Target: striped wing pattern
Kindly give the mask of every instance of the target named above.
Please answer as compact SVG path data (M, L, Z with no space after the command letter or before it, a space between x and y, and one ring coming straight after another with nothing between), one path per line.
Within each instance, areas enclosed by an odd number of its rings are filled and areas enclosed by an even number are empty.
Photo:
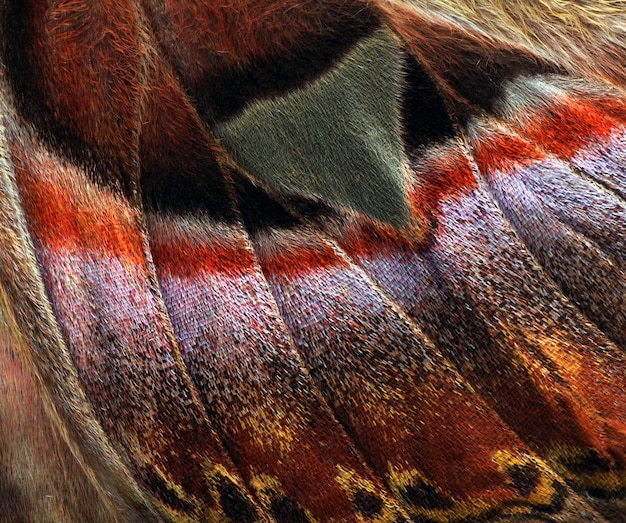
M538 2L513 8L487 0L472 2L376 0L223 1L193 0L0 1L3 36L0 75L0 357L0 521L74 521L467 523L472 522L626 522L626 175L625 14L616 1L596 8Z

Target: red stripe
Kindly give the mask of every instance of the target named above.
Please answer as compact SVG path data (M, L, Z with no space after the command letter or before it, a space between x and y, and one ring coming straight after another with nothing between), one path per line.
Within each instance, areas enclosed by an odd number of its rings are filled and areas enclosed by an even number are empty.
M264 255L264 269L270 274L288 277L300 276L324 270L331 267L346 267L347 263L343 260L339 258L328 244L300 245L295 242L287 247L281 246L277 246L275 250L268 250Z
M596 110L592 105L567 97L552 104L549 109L545 109L539 113L538 117L529 121L521 130L526 137L562 158L571 159L582 148L592 141L605 141L615 128L619 127L619 123L614 119Z
M515 167L528 164L545 158L545 154L541 152L534 146L527 141L514 135L498 131L484 132L473 144L473 156L480 170L485 171L492 171L509 172Z
M186 278L194 278L198 275L206 273L213 274L223 273L233 276L249 273L253 268L254 260L250 252L239 238L235 239L233 243L228 243L220 239L212 239L210 243L200 243L191 238L169 238L164 235L159 236L151 235L151 250L155 263L163 270L172 276Z
M49 249L59 249L103 252L116 257L130 264L143 265L144 259L142 240L135 232L138 223L136 214L127 203L109 191L84 182L77 182L78 174L76 169L65 164L57 158L43 154L23 144L13 143L11 149L12 157L24 207L32 234Z
M432 149L413 162L413 174L408 196L412 211L413 226L405 230L399 230L361 216L352 220L350 225L342 234L342 240L347 250L361 257L372 258L382 253L420 252L434 234L441 203L449 199L459 199L478 186L471 165L462 150L454 145Z

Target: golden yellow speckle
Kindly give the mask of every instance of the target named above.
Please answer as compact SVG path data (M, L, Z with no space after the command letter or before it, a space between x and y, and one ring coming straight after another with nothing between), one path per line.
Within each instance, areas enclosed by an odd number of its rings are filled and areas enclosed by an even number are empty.
M372 516L368 517L358 514L358 519L364 523L392 523L397 520L399 511L397 506L387 498L373 482L368 479L361 476L353 470L350 470L338 465L338 474L335 479L341 486L350 498L354 500L359 491L365 491L380 499L383 505L380 513L374 517Z
M555 487L557 476L544 462L537 458L524 453L515 453L508 451L498 451L493 458L497 464L499 471L510 477L512 470L521 470L528 468L536 472L536 483L526 497L526 499L529 505L551 505L556 497L559 495ZM528 512L523 504L519 506L510 508L507 512L509 514ZM512 488L517 489L513 480L510 481Z
M566 466L567 463L576 463L588 459L594 451L587 449L580 449L568 447L556 447L548 453L547 460L551 467L564 479L582 490L593 489L598 489L608 493L618 491L626 487L626 471L620 470L598 470L588 473L576 473Z
M250 481L250 485L256 494L257 498L261 504L268 512L271 511L272 502L277 496L287 496L278 478L270 476L266 474L257 474ZM303 509L308 519L312 523L319 523L312 515L309 510Z

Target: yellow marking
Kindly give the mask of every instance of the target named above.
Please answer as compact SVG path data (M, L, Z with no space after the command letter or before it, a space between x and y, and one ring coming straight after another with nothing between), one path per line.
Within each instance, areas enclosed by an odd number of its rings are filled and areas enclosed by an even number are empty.
M263 407L261 406L248 416L242 419L242 423L249 432L254 442L258 445L268 448L272 451L278 450L283 455L287 455L292 451L293 443L297 441L297 432L294 428L305 426L303 420L294 412L289 412L285 410L279 410L274 407ZM258 422L262 419L262 423Z
M350 498L354 500L356 493L361 490L368 492L379 498L383 504L382 512L377 517L367 517L357 514L358 520L364 523L392 523L398 519L399 510L395 503L388 499L373 482L361 476L353 470L346 469L340 465L337 466L338 474L335 479L340 485Z
M367 391L370 397L369 401L363 403L362 407L367 411L370 420L381 426L387 425L389 419L402 422L394 424L394 429L399 437L410 437L412 433L411 424L407 422L407 417L406 410L407 404L406 399L403 393L397 389L385 383L378 383Z
M566 467L563 462L575 462L579 459L583 459L588 455L590 451L585 449L565 447L560 446L555 448L548 453L547 460L550 465L560 476L580 489L599 489L607 493L618 491L626 487L626 470L620 470L600 471L588 474L577 474Z
M557 335L554 336L538 336L534 341L539 347L543 353L558 365L561 372L572 379L577 380L581 370L581 365L584 360L584 356L573 347L568 347L568 343L564 343L565 336L562 338Z
M273 498L274 500L276 494L287 496L278 478L270 476L266 474L259 474L252 477L250 481L250 486L256 494L259 501L265 510L270 511ZM302 509L311 523L320 523L312 515L309 510L302 507L298 507Z
M508 471L515 467L526 467L531 466L535 467L540 474L538 482L530 494L526 499L529 505L550 505L558 493L554 486L554 484L557 478L547 465L537 458L523 453L518 454L507 451L498 451L493 458L497 464L499 471L506 475ZM516 514L528 512L524 506L511 507L507 512L509 514ZM511 483L511 487L515 488Z
M421 517L440 523L452 523L459 520L478 518L488 512L496 510L503 516L525 514L530 514L535 505L550 505L558 493L554 486L557 476L540 460L526 454L507 451L497 451L492 458L498 464L500 471L505 475L510 468L516 466L534 465L540 473L539 481L529 496L524 499L520 496L515 504L495 501L491 503L478 499L470 499L460 500L448 495L442 490L426 479L422 473L415 468L402 470L390 464L387 480L392 490L397 499L403 500L402 493L408 488L417 484L428 486L438 493L450 500L452 507L447 509L431 509L419 507L407 503L402 506L412 517ZM511 489L516 492L512 484Z

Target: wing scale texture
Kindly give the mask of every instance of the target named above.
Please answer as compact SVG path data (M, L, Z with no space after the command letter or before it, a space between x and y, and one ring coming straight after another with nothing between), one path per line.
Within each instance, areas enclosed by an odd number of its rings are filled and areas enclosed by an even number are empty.
M504 5L495 2L306 0L284 2L125 0L42 2L0 1L2 36L0 79L0 390L0 521L225 521L426 523L626 521L626 184L625 12L615 1L589 8L578 3L544 2Z

